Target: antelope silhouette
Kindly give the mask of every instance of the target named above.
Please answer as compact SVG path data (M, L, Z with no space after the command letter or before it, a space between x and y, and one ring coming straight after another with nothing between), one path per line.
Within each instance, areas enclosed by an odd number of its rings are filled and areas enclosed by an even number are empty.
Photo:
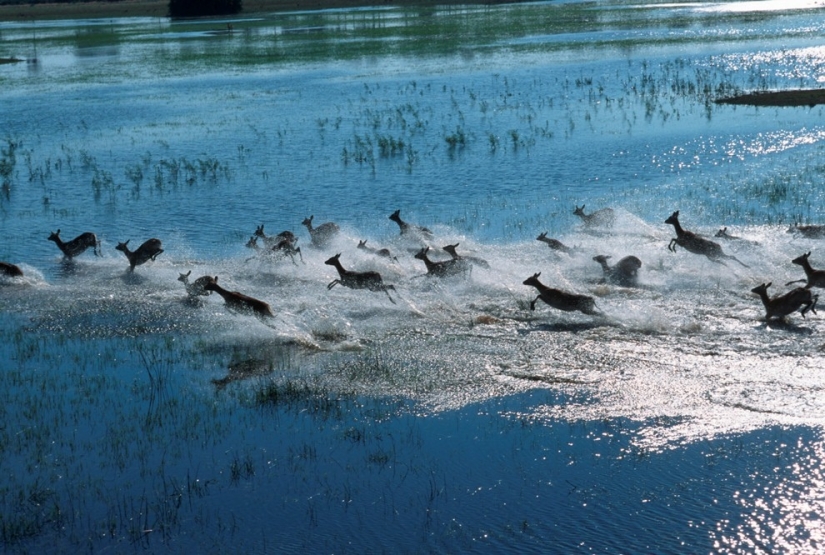
M636 285L638 276L638 269L643 265L640 259L632 255L624 257L611 267L607 261L612 257L604 255L593 256L593 260L601 265L604 273L605 279L610 282L618 285L631 287Z
M810 251L792 260L792 263L801 265L806 275L806 279L796 280L786 283L786 285L790 285L794 283L802 282L806 282L805 288L817 287L818 288L825 288L825 270L819 269L814 269L809 262Z
M84 232L73 239L67 242L62 241L59 235L61 231L60 229L50 234L48 239L54 242L63 253L65 259L70 259L83 253L90 247L93 247L95 256L100 256L99 248L100 243L95 234L91 232Z
M337 270L339 275L339 279L334 280L327 285L330 291L336 284L355 289L367 289L373 291L382 291L386 293L393 305L395 302L389 294L389 290L396 290L393 285L384 284L380 274L375 271L371 271L359 272L347 270L343 267L339 259L342 254L339 253L325 261L325 264L334 266Z
M22 270L16 265L6 262L0 261L0 274L9 277L21 277L24 275Z
M589 315L602 316L601 312L597 309L593 298L589 296L571 293L548 287L539 281L540 271L524 281L522 284L534 287L538 290L539 294L530 304L531 310L535 310L536 301L540 299L550 306L559 310L566 311L579 311Z
M810 311L816 314L815 306L818 300L818 295L813 295L810 289L806 288L798 287L782 295L778 295L772 298L768 297L767 289L773 284L770 282L755 287L751 291L759 296L766 310L766 320L773 318L782 318L802 308L801 313L804 319L806 313Z
M158 238L153 238L146 241L134 251L129 251L128 246L129 240L123 243L118 243L115 249L123 252L129 261L130 265L130 271L134 271L136 266L141 265L150 260L154 261L158 255L164 252L162 248L162 243Z
M315 216L311 216L303 220L302 225L306 226L310 235L312 245L318 248L324 248L337 235L340 230L339 226L333 222L324 223L317 227L313 227L312 221Z
M428 256L429 247L424 247L413 256L415 258L423 261L427 269L427 276L443 277L452 276L460 274L466 274L470 269L469 263L463 260L451 258L452 259L441 261L431 261Z
M571 249L558 240L552 238L548 238L546 232L543 232L535 239L548 245L548 247L554 250L570 254L572 253L572 249Z
M474 265L489 269L490 267L489 263L485 260L481 258L473 256L467 256L459 255L456 250L459 245L459 243L451 245L442 246L443 250L450 254L453 259L460 260L464 260Z
M725 254L719 244L682 228L679 221L679 211L675 211L664 223L674 225L677 236L670 241L668 248L671 252L676 252L675 245L681 246L686 250L692 253L706 256L711 261L725 265L722 259L732 259L748 269L748 266L733 256Z
M612 226L615 220L615 214L612 208L604 208L589 214L584 213L585 204L580 207L576 206L573 214L581 218L586 228L587 227L608 227Z
M413 234L421 235L427 238L432 238L432 231L428 228L408 223L402 220L400 216L400 209L398 209L389 216L389 219L397 223L400 229L400 235Z
M205 287L213 278L210 276L202 276L198 278L193 282L189 283L188 279L191 274L191 270L185 274L179 274L178 282L180 280L184 285L187 293L190 297L207 296L211 293Z
M218 276L215 276L205 284L204 289L208 291L213 291L219 294L224 300L228 308L244 313L248 313L263 318L271 318L275 316L269 304L265 302L236 291L228 291L218 284Z

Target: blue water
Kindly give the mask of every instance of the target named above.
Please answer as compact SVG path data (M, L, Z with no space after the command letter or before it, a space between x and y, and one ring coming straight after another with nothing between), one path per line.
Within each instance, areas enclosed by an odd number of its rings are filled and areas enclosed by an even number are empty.
M3 414L0 452L11 470L3 484L3 543L12 553L57 544L60 551L148 548L152 551L322 552L818 552L821 489L823 325L817 313L768 324L753 287L768 281L774 295L805 274L790 260L809 250L812 265L825 267L820 242L786 232L791 224L824 223L821 152L825 134L822 107L758 108L715 104L716 99L748 91L816 87L823 80L823 14L815 6L727 3L641 6L623 2L556 2L500 6L393 8L254 14L235 20L184 21L142 19L0 23L0 55L30 61L0 65L0 238L0 259L20 265L26 277L3 280L0 290ZM230 311L217 295L190 302L178 277L189 271L270 303L276 318L264 321ZM682 226L710 237L722 226L743 239L719 243L748 266L720 264L668 245L675 231L663 221L678 209ZM552 310L521 282L538 271L543 284L594 297L602 317ZM430 279L414 253L428 245L433 259L447 259L440 247L457 243L459 252L487 260L463 278ZM298 236L303 260L269 259L244 246L261 223L269 235L288 229ZM328 286L338 275L325 261L336 253L347 269L379 271L393 295ZM640 257L639 288L603 284L596 254ZM69 264L47 236L59 228L64 241L90 230L101 240L102 257L86 252ZM134 247L152 236L162 240L164 253L130 273L118 242ZM329 246L315 249L301 221L310 216L342 229ZM617 218L611 229L587 229L573 213L583 203L587 212L612 206ZM406 221L432 229L433 236L404 237L388 216L398 208ZM256 394L272 384L287 390L299 383L297 398L261 401ZM535 239L543 231L573 248L572 254L557 254ZM377 258L356 247L361 240L391 250L396 259Z

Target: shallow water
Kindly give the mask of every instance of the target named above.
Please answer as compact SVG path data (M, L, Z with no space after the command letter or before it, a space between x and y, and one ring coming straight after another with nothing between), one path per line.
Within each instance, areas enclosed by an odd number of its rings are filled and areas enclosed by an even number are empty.
M774 295L805 274L790 260L810 250L813 266L825 266L819 243L787 232L790 223L822 223L822 108L772 109L715 105L714 100L740 91L815 86L822 80L822 14L804 3L769 11L764 3L657 5L556 2L502 6L300 12L230 20L181 22L142 19L0 24L0 55L38 60L0 66L3 113L0 259L19 264L27 276L4 280L0 293L4 360L2 454L12 470L4 485L3 542L11 551L58 543L63 551L129 546L171 551L206 550L347 552L536 551L817 552L821 485L823 325L817 313L768 323L752 287L769 281ZM229 311L216 294L190 302L177 276L189 271L270 303L277 317L265 321ZM719 242L737 260L720 264L668 245L675 231L663 221L677 209L684 227L711 237L723 226L742 239ZM521 282L537 272L547 285L595 297L602 317L552 310ZM413 254L427 244L433 259L447 259L440 247L457 243L459 253L487 261L464 277L430 278ZM298 234L303 260L269 259L244 246L260 223L270 235L286 229ZM378 271L395 289L388 294L326 286L339 276L324 261L338 252L346 269ZM642 259L637 288L604 284L595 254ZM88 252L67 263L47 236L59 228L65 241L88 229L99 235L102 257ZM130 274L118 242L134 248L150 236L162 239L165 253ZM315 225L335 220L342 230L328 247L314 248L301 221L313 214ZM610 205L617 216L612 228L586 229L572 210L584 203L588 212ZM398 208L406 221L431 228L434 237L403 237L388 216ZM535 239L543 231L574 249L561 255ZM356 247L359 241L391 250L396 259L379 258Z

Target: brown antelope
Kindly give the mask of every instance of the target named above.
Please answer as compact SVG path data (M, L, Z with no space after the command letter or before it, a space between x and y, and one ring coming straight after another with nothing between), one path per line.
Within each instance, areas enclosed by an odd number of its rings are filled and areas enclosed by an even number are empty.
M539 281L540 272L528 278L523 283L523 285L533 286L538 290L539 294L530 304L531 310L535 310L536 301L540 299L550 306L563 311L580 311L586 314L591 315L602 316L601 312L596 308L594 299L589 296L565 292L560 290L548 287Z
M743 244L758 245L758 242L745 239L739 236L728 234L728 227L724 227L717 231L714 237L730 241L734 241L739 242Z
M86 232L79 235L73 239L67 242L63 242L59 236L61 230L59 229L55 232L51 233L48 239L54 242L63 253L65 259L70 259L85 252L87 248L92 247L95 255L100 256L99 248L100 243L95 234L91 232Z
M202 276L196 279L194 282L190 283L188 279L191 274L191 270L185 274L179 274L178 282L180 280L184 285L187 293L190 297L207 296L211 293L205 287L213 278L210 276Z
M773 283L762 284L750 290L755 294L759 295L766 310L766 320L773 318L782 318L798 310L802 307L801 313L804 319L806 312L810 311L816 314L815 306L818 300L818 295L813 295L810 289L806 288L798 287L784 294L769 298L767 290Z
M717 231L714 237L729 240L738 240L742 238L738 236L730 235L727 231L728 227L724 227Z
M612 208L606 208L598 210L590 214L585 214L584 212L585 204L580 207L576 206L573 214L581 218L586 228L587 227L608 227L612 226L615 220L615 214Z
M339 278L329 283L327 287L330 291L336 284L355 289L367 289L373 291L382 291L387 294L391 302L396 303L389 294L389 290L395 290L393 285L384 284L379 273L375 271L371 271L359 272L347 270L342 266L339 259L342 254L339 253L325 261L325 264L334 266L338 270Z
M317 227L313 227L312 222L314 216L311 216L303 220L302 225L306 226L310 235L312 245L318 248L323 248L337 235L340 230L339 226L333 222L324 223Z
M283 239L279 242L275 243L271 246L264 240L266 250L262 250L257 242L258 236L253 235L246 244L245 246L266 255L278 258L289 256L294 265L298 266L294 258L295 254L298 254L303 264L304 262L302 256L300 247L295 247L294 243L287 239ZM246 260L251 260L253 257Z
M609 255L597 255L592 259L601 265L604 273L605 280L615 284L627 287L632 287L636 285L638 275L638 271L642 264L641 260L634 256L627 256L619 260L612 268L607 261L611 258Z
M733 256L725 254L719 244L703 237L690 231L684 230L681 226L678 219L679 215L679 211L675 211L664 223L674 225L677 236L670 241L668 248L671 252L676 252L675 245L679 245L689 252L706 256L711 261L725 265L721 259L732 259L748 269L748 266Z
M0 261L0 274L9 277L21 277L24 275L22 270L16 265L9 263Z
M155 260L157 256L164 252L162 248L162 244L159 239L153 238L146 241L134 251L130 251L127 247L129 240L123 243L118 243L115 249L123 252L129 261L130 265L130 271L134 271L135 266L141 265L150 260Z
M400 209L398 209L389 216L389 219L397 223L400 229L400 235L413 234L422 235L428 238L432 238L432 232L428 228L408 223L402 220L400 216Z
M427 276L444 277L467 273L470 269L469 265L466 261L452 258L448 260L440 261L433 261L429 259L427 255L430 247L424 247L413 257L423 261L427 269Z
M825 237L825 225L795 225L790 227L787 231L789 233L797 234L807 238L816 239Z
M453 259L460 260L465 260L471 264L474 265L489 269L490 265L487 261L481 258L472 256L463 256L458 254L456 250L460 243L457 243L453 245L447 245L443 247L442 246L443 250L450 254Z
M805 288L817 287L818 288L825 288L825 270L819 269L814 269L808 261L808 259L811 253L810 251L792 260L792 263L801 265L806 275L806 279L802 280L797 280L786 283L788 285L799 282L807 282Z
M290 231L286 230L274 236L266 235L264 231L264 224L259 225L254 232L254 236L261 238L267 247L274 247L285 241L293 245L298 242L298 237Z
M218 276L214 276L205 284L204 289L208 291L213 291L219 294L224 300L227 307L231 310L252 314L262 318L269 318L275 316L269 304L263 301L254 298L236 291L229 291L225 289L218 284Z
M555 239L547 237L547 233L543 232L535 239L549 245L547 246L552 249L569 254L573 253L571 249L559 241Z
M371 247L367 246L367 240L359 241L357 248L380 257L388 258L397 262L397 258L392 255L388 248L384 248L378 249Z

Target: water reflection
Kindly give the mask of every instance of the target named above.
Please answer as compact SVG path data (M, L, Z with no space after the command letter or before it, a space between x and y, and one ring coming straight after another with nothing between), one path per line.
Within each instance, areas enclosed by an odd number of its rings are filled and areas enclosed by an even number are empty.
M742 522L719 521L713 534L715 551L719 553L780 553L813 554L821 553L825 537L825 525L821 516L825 513L825 472L822 465L825 460L825 444L821 430L813 431L802 429L796 442L764 444L764 450L755 454L764 461L773 461L772 469L764 463L760 468L754 462L747 465L753 468L749 482L733 494L734 499L744 517Z

